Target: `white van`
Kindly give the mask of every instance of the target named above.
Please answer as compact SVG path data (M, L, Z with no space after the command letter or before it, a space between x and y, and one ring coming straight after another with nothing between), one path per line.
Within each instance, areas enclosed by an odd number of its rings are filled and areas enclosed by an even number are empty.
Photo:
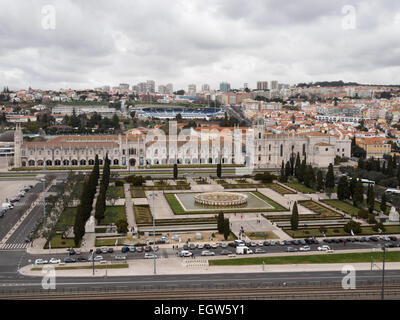
M2 208L8 210L13 208L14 206L10 203L3 203L2 206Z
M246 244L241 240L236 240L233 242L237 245L235 246L243 246Z
M236 249L236 254L250 254L254 252L246 246L237 246Z

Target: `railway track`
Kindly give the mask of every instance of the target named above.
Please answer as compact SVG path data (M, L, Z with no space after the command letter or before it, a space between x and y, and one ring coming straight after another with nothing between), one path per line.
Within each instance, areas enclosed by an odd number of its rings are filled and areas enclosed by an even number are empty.
M362 287L352 290L345 290L340 287L297 287L275 288L268 287L260 288L235 288L213 289L176 289L154 290L129 290L120 291L114 290L97 292L95 291L47 292L25 293L14 293L0 294L0 300L87 300L205 300L210 299L215 300L244 299L248 300L263 299L296 299L301 300L324 299L381 299L381 286L375 285ZM400 285L385 286L385 298L390 299L400 299Z

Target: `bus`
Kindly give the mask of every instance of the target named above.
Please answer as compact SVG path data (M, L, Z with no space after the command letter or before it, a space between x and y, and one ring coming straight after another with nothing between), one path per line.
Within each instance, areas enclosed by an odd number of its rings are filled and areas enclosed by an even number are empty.
M361 179L361 181L363 185L364 186L368 186L370 185L375 186L375 181L370 180L366 179Z
M400 190L393 188L389 188L385 190L385 193L389 195L400 195Z

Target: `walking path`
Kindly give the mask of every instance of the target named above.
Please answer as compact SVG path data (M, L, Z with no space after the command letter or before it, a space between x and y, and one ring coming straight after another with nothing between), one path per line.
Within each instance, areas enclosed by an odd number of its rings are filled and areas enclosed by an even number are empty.
M134 213L133 205L133 201L130 188L130 184L126 183L124 184L125 202L125 209L128 225L128 230L132 230L132 227L135 233L137 230L137 226Z

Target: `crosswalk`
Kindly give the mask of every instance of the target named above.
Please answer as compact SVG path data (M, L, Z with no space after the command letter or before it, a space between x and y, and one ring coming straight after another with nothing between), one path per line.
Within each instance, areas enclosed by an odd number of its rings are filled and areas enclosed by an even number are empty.
M0 250L23 250L27 248L29 244L30 243L7 243L0 246Z

